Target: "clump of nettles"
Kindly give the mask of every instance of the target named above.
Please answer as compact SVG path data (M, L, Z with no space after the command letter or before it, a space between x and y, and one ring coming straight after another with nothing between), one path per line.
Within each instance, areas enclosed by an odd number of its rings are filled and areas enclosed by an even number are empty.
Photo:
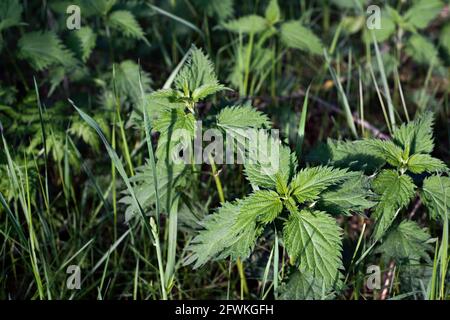
M144 96L144 101L138 109L145 110L149 116L153 131L159 134L158 142L155 153L156 161L155 168L149 163L137 169L137 173L131 179L138 202L149 213L155 213L155 206L158 199L160 206L161 213L168 213L172 208L175 213L181 209L191 208L201 201L198 197L200 184L197 178L201 168L194 158L193 143L198 136L204 134L198 130L196 122L198 119L197 104L214 94L226 88L218 82L213 65L208 57L199 49L193 46L190 50L187 59L176 76L171 87L158 90ZM216 114L207 114L208 122L204 122L202 128L204 130L214 127L224 131L255 129L270 127L270 123L267 116L248 105L234 105L224 107ZM138 211L130 195L126 195L120 201L127 205L126 216L127 221L134 217ZM184 159L189 164L174 162L172 156L178 152L182 147ZM155 175L157 179L158 195L155 191ZM139 116L135 115L140 121Z
M433 219L445 219L450 205L450 180L442 174L449 171L444 163L430 155L433 150L433 115L427 112L415 121L395 129L392 140L369 139L350 142L332 141L314 151L307 159L316 166L298 167L297 156L289 148L267 133L262 135L263 145L276 145L277 170L265 170L265 157L244 164L246 178L253 189L252 193L240 199L225 203L212 214L208 215L200 222L201 229L187 248L189 253L183 262L197 268L212 260L248 258L253 251L259 238L271 238L281 229L281 242L290 257L289 262L296 271L292 272L281 291L281 298L317 299L330 297L343 288L342 231L336 221L337 215L369 214L377 221L371 240L384 258L411 262L429 258L429 234L412 221L400 218L418 190ZM159 90L145 96L143 107L150 116L153 130L159 133L155 167L148 164L139 169L133 180L138 201L148 213L155 214L155 205L159 199L161 213L177 212L193 205L200 184L198 178L199 164L176 164L171 162L169 155L181 143L186 143L192 157L192 142L200 132L196 131L197 103L225 88L217 79L211 62L201 50L192 48L187 61L176 77L172 88ZM226 133L238 133L242 129L270 129L271 124L267 116L248 105L233 105L222 108L217 114L208 114L208 123ZM136 210L128 196L121 200L128 205L127 218L131 218ZM188 132L182 137L172 135L177 128ZM250 153L243 145L235 151Z
M347 142L329 140L327 144L321 146L312 152L308 158L312 162L359 170L371 175L371 188L375 195L376 206L374 206L371 215L375 221L375 227L372 236L372 242L379 242L379 246L376 250L386 260L394 260L400 263L418 263L421 258L429 262L430 236L427 230L422 228L414 221L410 220L407 208L412 206L411 202L417 198L425 205L429 218L443 222L447 219L450 211L450 186L449 169L443 162L431 155L434 148L433 127L433 113L426 112L413 121L395 128L391 140L369 139Z
M316 299L330 297L332 293L342 287L342 232L335 219L335 215L361 214L370 211L376 222L371 241L378 246L376 251L382 253L384 259L394 259L400 262L417 262L422 258L429 261L430 239L428 232L413 221L400 218L402 210L406 208L419 190L419 195L433 219L445 219L450 208L450 179L442 174L449 171L444 163L430 155L433 150L433 118L431 113L425 113L416 120L395 129L392 140L369 139L350 142L328 140L328 144L317 149L307 158L321 165L299 170L295 155L285 146L281 147L279 155L280 170L273 174L265 174L258 164L245 165L246 178L254 189L253 193L241 199L225 203L213 214L206 217L202 223L204 229L194 238L190 247L191 255L185 260L196 268L211 260L230 258L247 258L253 250L258 239L269 226L276 232L276 226L282 224L282 242L290 258L290 263L298 268L283 289L282 298Z

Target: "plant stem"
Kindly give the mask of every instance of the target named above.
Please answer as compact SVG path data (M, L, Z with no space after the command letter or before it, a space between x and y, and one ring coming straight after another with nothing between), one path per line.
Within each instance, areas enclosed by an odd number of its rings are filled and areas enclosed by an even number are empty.
M220 202L223 204L225 201L225 199L222 186L214 160L211 154L208 155L208 156L212 170L212 172L216 185L219 196ZM238 271L240 278L240 292L241 300L243 300L244 293L248 295L248 288L245 276L244 268L243 264L240 259L241 258L237 258L236 264L238 269Z

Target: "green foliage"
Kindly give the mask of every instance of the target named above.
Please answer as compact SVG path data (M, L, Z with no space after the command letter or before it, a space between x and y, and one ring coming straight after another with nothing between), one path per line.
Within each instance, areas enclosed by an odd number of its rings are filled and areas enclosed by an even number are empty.
M199 49L193 47L186 63L175 78L175 88L178 90L177 95L186 101L190 105L211 95L224 89L224 86L219 83L212 64L208 57Z
M222 21L229 18L233 15L233 0L209 1L211 0L194 0L194 3L199 7L209 16L217 16L218 20Z
M75 65L76 61L72 54L62 43L56 34L50 30L45 32L32 32L24 34L19 40L18 44L19 50L19 56L21 59L25 59L32 65L35 70L40 71L52 65L58 64L67 67Z
M283 300L318 300L324 298L323 291L324 291L323 282L318 278L308 272L301 272L297 271L290 276L288 283L283 287L279 298Z
M242 220L238 224L238 216L240 212L240 203L225 203L216 213L207 216L201 223L204 228L193 240L190 249L193 253L185 261L186 264L194 263L194 268L198 268L210 260L217 259L222 259L229 257L235 259L239 257L246 258L249 254L255 243L256 238L260 231L256 227L255 222L250 219Z
M373 183L373 187L375 192L380 195L379 203L377 205L374 213L377 220L377 226L374 233L374 238L379 239L382 237L393 221L396 215L398 210L408 205L415 194L415 186L412 179L406 175L401 175L397 172L393 170L383 170L376 178Z
M431 176L424 179L423 186L421 192L421 198L422 200L430 210L431 217L435 219L439 219L443 220L448 218L448 212L450 212L450 178L443 176Z
M331 186L339 183L349 178L350 174L346 170L340 169L336 169L329 167L314 167L303 169L294 177L290 187L293 197L299 202L311 202L317 200L320 194L325 190Z
M339 270L342 266L341 257L341 230L337 225L335 220L323 212L317 211L304 210L297 212L291 212L283 230L283 237L287 251L292 261L300 260L299 268L301 272L305 272L309 273L323 281L325 287L329 288L339 282L340 275Z
M430 236L427 230L422 228L414 222L406 220L392 227L392 229L384 240L382 244L377 248L376 252L381 253L387 261L393 259L401 263L406 261L408 263L419 263L420 258L430 262L430 260L428 252L432 251L433 247L427 242L430 240Z
M111 13L108 18L108 23L111 28L121 32L124 36L128 37L142 40L148 43L146 39L143 31L133 14L129 11L125 10L118 10Z
M281 27L281 38L283 42L287 47L299 49L313 54L322 55L323 51L323 47L320 39L310 30L301 25L299 21L288 21L290 22L283 23Z
M226 130L236 128L257 128L268 127L270 126L270 122L267 116L263 113L257 110L250 105L245 105L243 106L236 106L223 108L220 112L217 117L217 125L222 128Z
M274 139L266 135L259 136L257 140L253 142L255 147L255 145L259 146L257 155L248 155L249 163L245 167L245 175L252 185L275 189L280 183L285 186L287 185L289 180L295 171L297 166L297 161L294 154L290 150L288 147L281 145L280 141Z
M406 51L410 57L411 56L414 61L418 63L427 65L432 64L437 65L441 63L440 61L438 52L434 45L426 38L418 34L417 34L410 37L407 44Z
M382 53L382 63L373 65L372 33L366 26L367 8L374 1L358 0L302 1L290 4L275 0L240 2L231 0L153 1L81 0L49 0L45 2L0 0L0 58L3 67L0 79L0 211L3 242L0 298L76 299L81 298L115 299L129 293L130 299L239 297L273 299L378 298L379 291L365 291L363 277L367 264L395 265L395 279L388 291L389 297L447 298L448 224L450 184L446 135L447 73L450 31L443 0L416 0L382 8L381 30L372 30ZM209 128L217 128L227 144L232 140L237 163L231 166L197 160L193 146ZM372 64L376 82L383 66L392 91L395 118L416 114L416 120L386 129L373 105L379 103L369 70ZM321 57L326 50L351 106L349 118L364 139L346 142L348 130L342 120ZM60 269L76 259L98 277L87 277L78 292L52 285L66 281ZM80 5L82 29L66 30L67 5ZM307 151L317 138L328 140L306 155L290 151L297 139ZM311 93L304 100L313 106L298 116L306 86L311 84ZM66 98L75 100L84 121L70 108ZM434 115L423 110L436 110L439 134L434 141ZM281 137L272 136L268 130L280 127ZM203 270L194 272L180 265L184 263ZM39 102L33 87L33 76L38 84ZM176 163L181 150L185 163ZM104 287L102 279L109 279L110 286ZM102 153L101 140L109 153Z
M447 52L448 55L450 55L450 23L449 23L445 25L441 31L439 41L442 47L444 47Z
M317 147L307 156L307 160L315 164L330 165L341 168L348 168L354 171L363 171L368 174L370 174L380 169L385 163L384 157L381 157L379 152L373 148L368 148L366 142L362 140L350 141L339 141L328 139L326 144L321 144Z
M266 19L260 16L256 15L247 15L249 16L244 16L235 20L232 20L225 23L224 26L227 30L238 33L258 33L264 31L268 26Z
M82 61L85 62L88 60L94 48L95 48L97 36L91 28L86 26L79 29L80 30L75 30L70 34L74 37L77 44L77 48Z
M414 27L419 29L423 29L427 27L431 21L436 18L436 17L441 11L444 6L443 2L439 0L419 0L411 6L411 8L405 13L404 18Z
M370 191L370 184L367 178L363 176L356 176L349 179L340 185L327 191L322 193L320 197L320 201L318 203L318 208L324 211L334 214L341 214L350 216L354 213L361 213L365 210L374 207L376 203L368 198L373 195Z
M280 19L281 17L280 8L277 0L270 0L269 4L267 7L265 12L265 16L266 20L273 24L277 23Z
M283 204L278 194L271 190L258 190L248 197L242 201L241 213L238 218L239 221L245 220L249 218L252 219L256 219L264 223L269 223L273 221L281 212L283 208Z
M148 91L152 82L149 74L140 70L139 66L134 62L130 60L126 60L117 65L114 65L112 74L110 76L110 82L113 87L114 92L114 85L117 91L118 97L125 97L131 101L137 103L140 99L141 94L140 81L144 90Z
M428 112L421 115L415 120L407 124L403 124L398 128L394 130L393 138L394 142L400 146L404 149L409 149L411 154L420 153L431 153L434 147L433 130L434 121L433 118L433 113Z
M21 22L22 9L23 10L22 6L18 0L5 0L0 2L0 32L5 29L15 26L19 25Z

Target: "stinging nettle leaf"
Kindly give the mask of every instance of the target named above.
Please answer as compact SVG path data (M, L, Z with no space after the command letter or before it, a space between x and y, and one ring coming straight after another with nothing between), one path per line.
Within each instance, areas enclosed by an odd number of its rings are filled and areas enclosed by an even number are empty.
M374 233L374 238L377 240L381 238L392 223L398 210L408 205L415 194L415 186L411 178L405 174L401 175L395 170L382 170L373 182L373 188L375 192L381 196L378 204L375 210L374 215L377 224Z
M380 169L385 164L385 160L380 155L378 151L367 147L365 140L347 141L341 141L328 139L326 144L322 144L317 147L309 154L307 156L306 160L315 164L330 165L341 168L347 168L353 171L363 171L368 174L371 174Z
M266 188L275 189L281 184L287 185L289 181L296 169L297 165L297 160L295 154L291 152L289 147L282 145L280 141L271 137L267 134L263 135L259 135L257 139L253 141L250 154L247 157L247 163L244 164L245 173L248 180L254 185Z
M297 271L289 277L287 284L281 289L281 293L279 298L283 300L320 300L326 298L323 294L323 283L320 278L314 276L309 272L303 272Z
M427 65L440 65L441 63L439 56L438 50L436 48L433 43L426 38L418 34L415 34L409 38L405 50L408 55L416 62L420 64Z
M415 27L419 29L423 29L427 27L432 20L436 18L439 13L440 13L444 6L443 2L439 0L419 0L406 12L404 16L407 21Z
M238 218L238 222L243 219L247 219L248 215L252 219L256 219L264 223L269 223L273 221L281 212L283 208L283 204L281 200L279 195L275 192L271 190L259 190L242 200L241 212Z
M18 0L4 0L0 2L0 31L15 26L19 25L21 22L21 15L23 10L22 6Z
M414 262L419 263L420 258L430 262L430 260L428 252L433 250L433 247L428 242L431 238L427 230L420 227L416 222L410 221L402 221L401 223L393 227L388 233L382 244L377 248L376 252L381 253L386 261L394 259L399 263L406 261L408 263Z
M28 61L32 65L35 70L40 71L52 65L57 64L67 67L76 65L76 60L73 56L73 53L66 48L56 34L52 31L47 31L45 32L32 32L24 34L19 40L18 44L19 50L19 57Z
M227 107L221 110L217 117L217 123L219 127L223 127L225 130L233 128L255 128L270 127L270 121L267 115L257 110L250 105L246 105L244 106L237 106Z
M408 159L407 166L410 171L414 173L419 174L425 172L431 172L442 171L447 169L447 167L442 161L427 154L414 154Z
M321 40L309 29L301 25L300 21L290 21L282 24L281 29L281 39L287 47L299 49L307 52L319 55L323 54L323 46Z
M185 64L177 75L174 81L175 85L175 88L184 93L185 97L189 97L197 101L224 89L223 85L219 84L215 72L214 67L208 57L199 49L193 47L189 56Z
M407 124L403 124L398 128L394 130L393 141L404 149L409 148L410 150L410 154L423 153L430 153L433 151L434 147L433 128L434 122L433 114L430 112L426 112L418 117L417 119Z
M373 207L377 203L367 199L373 195L369 190L368 180L362 176L350 178L350 179L328 191L321 193L317 206L320 210L335 214L344 214L349 216L353 213L361 213L365 210Z
M130 11L124 10L118 10L113 12L109 16L108 23L110 27L120 32L125 36L128 37L142 40L148 44L148 42L145 36L143 31L135 17Z
M256 226L255 219L248 219L242 220L238 223L238 217L240 213L240 203L225 203L217 212L206 217L201 223L204 228L192 241L188 249L192 253L184 261L185 265L194 263L194 269L203 265L208 261L212 260L223 259L229 257L233 259L239 258L247 258L255 244L257 238L262 230Z
M327 290L338 283L341 275L339 270L342 268L341 255L341 230L334 219L323 212L317 211L301 210L303 211L291 213L283 229L283 239L288 253L292 261L298 261L300 272L309 272L316 278L320 278Z
M72 36L76 39L78 46L79 50L77 50L77 53L80 52L81 60L84 62L86 62L91 54L96 44L96 40L97 36L96 35L90 27L82 27L78 30L74 30L71 32L71 36Z
M428 177L424 180L420 196L425 205L429 209L430 215L434 220L439 218L444 221L450 211L450 178L448 177L435 175Z
M297 202L301 203L309 201L314 201L318 199L321 192L325 191L329 187L344 181L353 175L345 169L336 169L331 167L327 167L317 166L319 167L314 167L303 169L296 174L289 187L293 196Z
M274 24L280 20L280 9L277 0L270 0L265 12L265 18L272 24Z
M267 21L263 17L256 15L247 15L234 20L229 21L224 24L224 28L230 31L238 33L258 33L263 31L267 29L268 25Z

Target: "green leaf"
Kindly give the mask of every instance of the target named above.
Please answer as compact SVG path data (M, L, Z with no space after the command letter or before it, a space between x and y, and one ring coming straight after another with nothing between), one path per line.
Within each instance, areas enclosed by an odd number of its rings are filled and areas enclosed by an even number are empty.
M388 11L384 9L381 13L380 23L381 29L368 29L366 25L363 35L363 40L367 43L372 43L373 39L371 33L373 33L377 42L383 42L389 39L394 33L396 29L396 26L393 18Z
M430 215L434 220L439 218L444 221L450 211L450 178L448 177L434 175L426 178L423 183L423 186L420 195L421 199L429 210L430 211Z
M250 150L246 158L246 163L244 164L246 177L252 184L261 187L275 189L280 183L287 186L289 180L295 171L297 166L297 160L295 155L291 152L289 147L282 145L280 141L266 135L258 135L256 139L250 141L251 145Z
M353 213L361 213L365 210L373 207L376 203L367 199L372 195L370 191L367 179L363 176L359 176L357 177L351 178L333 189L322 193L318 203L318 208L323 211L334 214L339 214L350 215Z
M27 60L35 70L40 71L54 64L59 64L67 67L76 65L76 61L72 53L65 47L57 36L53 31L47 31L45 32L32 32L24 34L19 40L18 44L19 50L19 58Z
M99 15L106 15L111 9L115 4L118 0L98 0L94 1L90 0L81 0L81 5L82 3L84 8L85 7L87 11L95 13Z
M280 19L280 9L277 0L270 0L265 12L265 17L272 25L279 21Z
M405 52L416 62L420 64L427 65L440 65L441 63L439 58L439 54L436 48L433 43L426 38L418 34L415 34L409 38L406 47Z
M302 272L309 272L316 278L321 279L327 289L338 283L341 275L339 271L342 267L341 256L341 230L333 218L322 212L317 211L301 210L303 211L291 213L283 231L283 237L286 248L292 262L299 261L299 270Z
M289 187L292 195L297 202L301 203L309 201L314 201L318 199L320 194L321 193L331 186L342 182L351 177L352 174L343 169L337 169L330 167L317 166L319 167L314 167L303 169L293 178Z
M111 28L116 30L122 33L126 37L142 40L148 44L148 42L145 36L143 31L135 17L130 11L124 10L117 10L110 14L108 19L108 23Z
M111 80L116 83L115 84L119 97L126 97L130 100L136 103L141 100L141 92L139 80L139 73L141 80L142 86L145 91L149 91L152 81L149 74L141 70L138 65L134 62L130 60L126 60L115 66L115 75L113 72L112 76L116 78Z
M197 101L224 89L224 88L218 81L215 72L214 67L208 57L199 49L193 47L189 56L185 64L177 75L174 81L175 83L175 88L181 91L186 97L190 97Z
M70 129L67 131L71 134L75 135L80 138L86 143L90 145L94 150L98 151L100 146L100 142L98 136L95 131L91 126L84 121L80 120L74 120L71 125ZM97 123L99 122L98 119L96 119ZM104 131L104 128L101 129Z
M394 142L399 145L404 149L409 148L410 154L423 153L430 153L434 150L433 127L434 121L432 112L426 112L418 117L417 119L411 122L406 124L402 124L399 128L394 130L393 137Z
M429 262L430 262L428 251L432 251L433 247L426 241L430 241L430 236L427 230L422 228L413 221L402 221L401 223L393 227L388 233L382 244L376 250L377 253L382 253L383 257L388 261L394 259L399 263L405 261L418 263L421 258Z
M71 32L71 36L75 38L77 42L77 46L78 46L82 62L86 62L91 54L96 44L96 40L97 36L96 35L90 27L83 27L78 30L74 30Z
M172 156L177 155L172 152L179 152L181 148L191 153L192 149L191 141L195 137L196 125L195 117L190 113L185 113L183 108L172 108L160 112L157 119L154 122L154 130L160 132L156 153L157 159L164 159L173 160Z
M446 49L448 55L450 55L450 23L447 23L441 30L439 39L440 45Z
M194 263L194 268L198 268L210 260L223 259L229 257L233 259L239 258L246 258L250 253L255 244L257 236L261 233L261 229L256 226L255 219L248 219L243 223L237 223L237 219L240 212L240 203L225 203L217 212L206 217L201 223L204 228L192 241L188 249L191 253L184 262L186 264Z
M170 206L168 203L168 197L170 193L175 188L183 184L182 174L185 167L184 165L172 165L168 167L165 161L158 161L156 168L156 174L153 169L149 162L144 166L137 168L135 176L131 177L130 181L133 185L133 190L138 201L142 208L148 211L152 209L156 202L156 194L154 184L154 174L157 176L158 182L158 197L165 213L168 213ZM127 191L124 197L121 198L119 202L125 204L127 207L125 213L125 220L128 221L138 213L138 209L133 201L132 197Z
M322 144L317 147L308 155L306 160L315 164L330 165L341 168L347 168L353 171L363 171L366 173L371 174L380 169L385 163L385 161L376 150L372 150L372 148L367 148L366 142L364 140L350 141L341 141L328 139L326 144Z
M220 22L229 18L233 16L233 0L222 0L218 1L204 0L194 0L194 4L195 2L209 17L216 16Z
M331 2L340 8L345 9L357 9L357 5L355 4L364 5L365 5L367 1L365 0L331 0Z
M405 13L404 17L410 24L419 29L423 29L427 27L431 21L435 19L443 8L445 4L439 0L419 0Z
M392 223L398 210L408 205L415 194L415 186L411 178L406 175L401 175L395 170L383 170L378 175L373 182L373 188L376 193L380 195L379 202L375 210L374 214L377 224L374 233L374 238L377 240L381 238Z
M0 3L0 31L15 26L19 25L21 22L22 6L18 0L2 0Z
M281 29L281 40L287 47L299 49L307 52L319 55L323 55L323 46L321 40L309 29L301 25L300 21L290 21L282 24Z
M380 157L382 157L390 164L395 167L399 167L402 165L403 157L403 150L392 141L390 140L368 139L364 141L369 149L370 148L374 151L378 153Z
M267 20L262 17L257 15L247 15L234 20L229 21L224 24L225 29L233 32L240 33L258 33L263 31L268 28Z
M281 212L283 208L283 205L279 195L275 192L270 190L258 190L251 195L247 197L242 201L241 212L238 218L238 222L241 219L246 219L250 215L253 219L255 218L264 223L269 223L273 221Z
M286 285L281 289L281 293L278 299L285 300L323 300L323 283L320 278L315 277L309 272L301 272L297 271L290 276L288 281Z
M407 165L408 169L412 172L418 174L425 172L429 172L442 171L447 169L446 165L442 161L427 154L413 154L409 159Z
M217 117L217 122L218 126L226 130L236 128L255 128L270 127L270 121L267 115L257 110L250 105L246 105L244 106L237 106L227 107L221 110Z

